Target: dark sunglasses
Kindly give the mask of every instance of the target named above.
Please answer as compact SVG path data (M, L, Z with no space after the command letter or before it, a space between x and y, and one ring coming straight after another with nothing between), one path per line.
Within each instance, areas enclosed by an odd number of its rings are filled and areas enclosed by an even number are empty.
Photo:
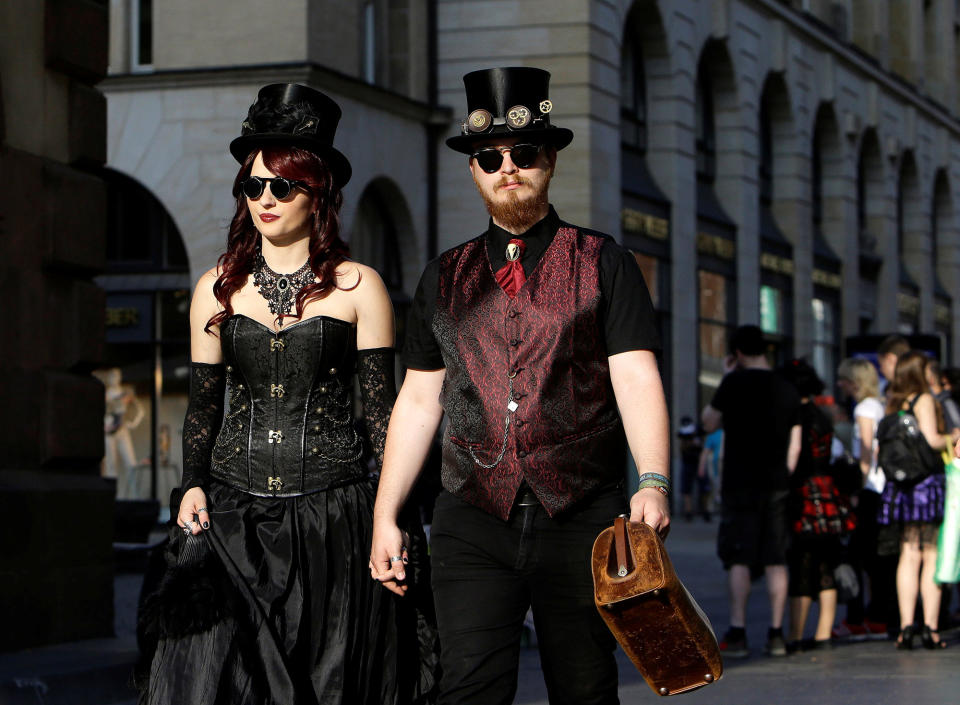
M500 169L503 163L505 152L510 152L513 163L520 168L530 168L535 162L543 146L541 145L522 143L511 146L481 148L470 156L475 159L482 170L489 174L494 173Z
M295 186L305 186L305 182L297 180L292 180L281 177L264 177L250 176L241 183L241 190L246 197L254 200L260 198L264 191L266 185L269 181L269 187L271 192L276 199L281 200L287 198Z

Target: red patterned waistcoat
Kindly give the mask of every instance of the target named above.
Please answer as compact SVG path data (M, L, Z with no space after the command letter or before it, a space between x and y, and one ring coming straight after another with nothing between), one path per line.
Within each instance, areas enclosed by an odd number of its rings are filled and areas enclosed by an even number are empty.
M502 519L508 518L521 482L525 480L552 517L601 486L620 481L626 442L611 386L600 306L602 301L598 260L606 237L562 225L515 299L510 299L496 283L483 235L441 255L436 314L431 325L447 368L440 399L449 420L443 443L442 481L446 490Z

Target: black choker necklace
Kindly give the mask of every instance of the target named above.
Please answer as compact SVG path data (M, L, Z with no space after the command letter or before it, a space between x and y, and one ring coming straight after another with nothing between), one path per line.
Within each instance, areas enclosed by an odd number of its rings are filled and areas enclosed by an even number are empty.
M314 282L315 276L310 265L309 259L302 267L292 274L279 274L273 271L266 263L262 253L258 252L256 258L254 269L254 285L258 290L261 296L268 302L271 313L280 318L282 323L283 317L289 315L296 297L303 288Z

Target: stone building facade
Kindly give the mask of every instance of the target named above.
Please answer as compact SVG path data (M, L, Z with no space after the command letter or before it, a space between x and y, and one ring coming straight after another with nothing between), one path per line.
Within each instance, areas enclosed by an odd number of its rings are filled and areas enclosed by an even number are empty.
M949 362L960 341L955 304L960 296L960 199L957 15L955 0L816 1L811 0L586 0L483 3L453 0L439 3L439 99L461 117L465 110L460 75L481 66L511 64L543 66L552 72L553 120L574 129L575 140L561 155L551 197L563 217L613 234L638 252L659 311L666 344L665 365L673 415L695 414L719 379L726 330L738 323L763 323L783 355L809 355L829 380L848 336L899 331L941 333ZM482 228L484 217L468 194L472 187L463 177L440 179L441 249ZM441 174L463 170L459 155L442 153Z
M98 364L103 350L103 293L91 279L103 267L106 189L98 173L106 157L106 101L94 86L105 74L107 53L107 3L75 0L13 0L0 4L0 173L4 174L6 198L0 212L0 323L4 332L0 353L0 506L4 524L0 540L0 653L51 643L106 636L113 633L113 484L100 478L98 468L103 452L104 389L88 372Z
M357 257L383 269L399 303L413 294L419 271L431 256L483 230L487 219L461 156L441 144L456 132L466 112L461 76L470 70L497 65L533 65L552 71L553 122L574 129L575 140L560 156L551 196L562 218L612 234L637 253L655 301L665 345L663 365L673 418L696 414L719 380L726 335L738 323L761 323L775 342L777 356L807 355L829 381L849 336L901 332L938 334L937 352L954 364L960 342L960 159L958 13L956 0L377 0L350 3L308 0L261 8L214 0L200 7L182 0L153 4L150 60L138 64L133 0L112 0L111 76L102 86L109 99L109 165L153 192L171 214L186 247L192 278L211 265L223 245L235 165L225 150L259 85L274 81L305 81L331 94L345 108L337 142L354 164L354 178L345 191L344 228Z

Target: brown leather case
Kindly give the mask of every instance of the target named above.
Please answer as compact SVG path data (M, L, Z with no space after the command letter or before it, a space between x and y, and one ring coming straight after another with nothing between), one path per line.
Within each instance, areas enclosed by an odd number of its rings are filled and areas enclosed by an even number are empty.
M656 532L646 524L631 523L622 517L599 535L593 547L592 564L596 605L608 627L653 691L662 696L689 691L714 682L722 676L722 661L716 638L708 619L677 577L663 544Z

